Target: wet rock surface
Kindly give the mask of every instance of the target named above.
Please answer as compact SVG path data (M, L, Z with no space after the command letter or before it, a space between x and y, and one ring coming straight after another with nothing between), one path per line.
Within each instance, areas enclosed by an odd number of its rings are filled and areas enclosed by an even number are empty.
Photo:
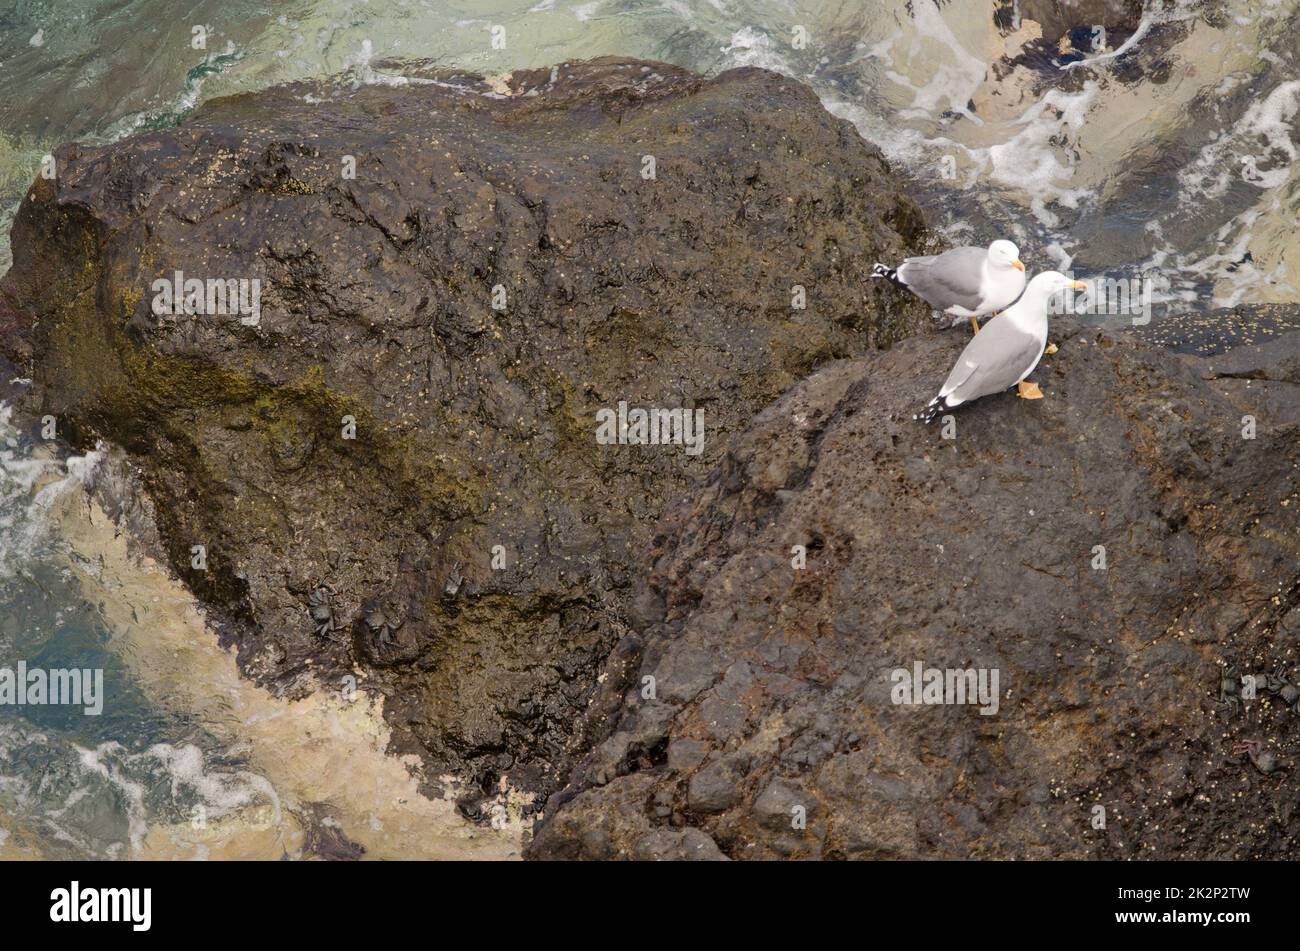
M640 663L619 660L625 695L612 732L579 766L568 789L552 797L530 853L535 858L632 858L662 849L670 831L730 858L1282 858L1296 855L1297 649L1300 626L1300 377L1300 332L1207 359L1179 355L1069 319L1054 323L1055 352L1035 372L1046 399L987 398L954 412L954 440L912 421L966 341L963 334L920 336L883 353L828 365L759 414L692 499L670 509L653 544L650 573L639 596ZM897 704L895 670L926 668L999 671L997 710L984 716L978 704ZM1256 676L1255 699L1242 699L1243 674ZM1244 439L1245 415L1254 413L1258 427Z
M1300 330L1300 304L1250 304L1216 309L1206 312L1174 312L1152 319L1147 323L1128 328L1137 338L1177 352L1201 356L1214 356L1233 349L1243 353L1265 344L1274 337Z
M920 215L878 153L798 83L752 68L706 80L665 64L603 59L485 81L430 72L410 86L303 84L208 103L180 127L146 132L106 148L66 146L56 152L58 179L35 182L14 224L15 265L0 287L2 350L36 381L28 410L57 417L60 434L82 448L102 438L122 446L140 469L171 565L211 609L248 674L287 694L359 684L384 692L397 747L495 791L502 776L525 789L550 790L620 698L597 683L601 665L634 664L632 585L662 506L703 479L755 413L820 365L885 346L927 328L926 308L867 279L875 259L895 260L927 240ZM628 405L703 411L704 448L597 445L596 411ZM179 271L192 280L260 280L260 313L156 314L153 282ZM704 855L717 850L703 833L667 830L641 843L645 855ZM725 810L735 794L701 783L701 796ZM791 307L798 284L806 290L806 308Z

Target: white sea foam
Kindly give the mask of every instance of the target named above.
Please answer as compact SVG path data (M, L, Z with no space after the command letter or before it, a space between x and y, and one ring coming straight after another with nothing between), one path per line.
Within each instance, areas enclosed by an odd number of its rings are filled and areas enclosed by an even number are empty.
M132 853L141 851L149 825L145 819L144 786L127 775L117 760L122 750L120 743L109 741L91 750L74 745L81 766L86 773L99 777L116 791L123 806L128 823L128 833Z
M73 788L61 809L45 811L45 820L61 820L76 804L89 796L101 796L110 791L127 821L127 848L133 856L145 851L145 840L153 824L184 822L200 817L202 822L216 821L259 803L269 804L273 811L270 821L274 826L281 822L281 809L278 795L266 779L249 771L212 767L198 746L157 743L138 753L129 752L120 742L108 741L90 749L71 744L82 772L81 784ZM170 785L171 800L158 800L156 790ZM77 835L65 825L62 830L71 838L85 840L85 834Z
M1294 121L1300 108L1300 79L1279 83L1266 97L1252 103L1240 119L1203 148L1195 160L1179 174L1179 181L1185 195L1213 198L1221 197L1236 181L1245 181L1261 189L1273 189L1286 182L1298 154L1293 139L1295 135Z
M917 2L912 7L914 15L914 29L906 38L906 47L903 51L893 50L894 63L903 63L922 56L935 62L929 81L920 86L913 83L899 69L887 68L885 74L890 80L912 91L912 101L900 113L906 118L933 118L945 109L959 113L979 124L982 120L968 110L967 105L985 79L990 64L970 52L952 30L937 5ZM944 50L946 55L937 58L926 47L937 42ZM876 55L883 56L886 49L896 44L890 43L888 47L878 45Z
M671 13L684 20L689 21L694 20L694 12L690 5L684 0L659 0L659 6L664 10Z
M747 26L733 33L727 46L721 47L720 51L728 56L730 66L740 67L753 66L769 69L791 75L790 66L787 60L777 52L778 48L767 33L754 27Z
M1016 122L1023 129L1007 142L989 147L987 153L990 177L998 183L1019 189L1029 196L1031 208L1039 221L1050 228L1059 227L1059 218L1048 207L1054 203L1075 210L1091 193L1090 189L1068 187L1075 171L1071 150L1062 149L1059 143L1078 138L1090 107L1099 94L1100 86L1096 81L1088 81L1078 93L1070 93L1054 89L1028 108Z
M0 496L0 579L11 578L21 564L30 559L43 540L46 527L45 516L54 500L74 485L88 485L104 456L102 448L82 456L70 456L60 461L51 447L37 446L27 441L13 424L13 407L0 402Z
M152 746L137 759L147 756L155 760L170 778L173 796L179 798L185 788L197 794L212 818L219 818L261 801L268 803L273 809L272 823L277 824L281 821L281 806L279 796L269 781L254 773L243 770L220 771L208 768L202 750L191 744L177 746L161 743Z

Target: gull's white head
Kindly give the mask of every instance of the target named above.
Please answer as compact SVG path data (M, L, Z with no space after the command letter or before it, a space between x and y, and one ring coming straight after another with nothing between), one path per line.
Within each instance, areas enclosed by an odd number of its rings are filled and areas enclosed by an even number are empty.
M1025 292L1026 296L1031 294L1038 295L1045 299L1061 291L1068 289L1086 289L1087 285L1083 282L1075 280L1057 271L1040 272L1031 279Z
M1012 268L1022 271L1026 269L1020 260L1017 246L1009 240L996 240L988 247L988 259L995 267Z

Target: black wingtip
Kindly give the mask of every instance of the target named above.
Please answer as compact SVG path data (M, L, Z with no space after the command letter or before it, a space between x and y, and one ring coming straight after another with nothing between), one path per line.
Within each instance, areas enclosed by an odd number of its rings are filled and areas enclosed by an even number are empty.
M915 415L913 419L919 421L924 425L928 425L931 423L949 408L946 403L946 400L940 397L934 397L921 413Z
M897 270L881 263L876 263L873 267L871 274L872 279L878 279L883 278L888 280L895 285L899 287L906 288L907 285L899 278Z

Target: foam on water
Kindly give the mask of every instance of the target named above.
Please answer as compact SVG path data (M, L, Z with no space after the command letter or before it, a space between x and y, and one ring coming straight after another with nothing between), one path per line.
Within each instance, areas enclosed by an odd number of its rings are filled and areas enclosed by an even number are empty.
M89 747L11 717L0 719L0 815L54 844L55 856L87 858L143 858L158 850L147 842L154 829L187 825L197 830L265 804L268 808L266 821L277 826L282 822L278 796L267 780L246 770L217 766L196 745L158 743L135 753L116 740Z
M108 741L92 749L76 748L82 767L89 776L99 778L117 793L127 817L129 848L132 857L142 857L151 823L162 819L188 821L200 828L208 823L233 815L261 802L272 806L271 822L278 826L282 819L279 797L267 779L246 770L220 770L209 767L204 753L195 745L154 744L142 752L131 753L118 741ZM170 787L171 798L162 804L146 805L146 789L156 790ZM88 790L77 790L83 796Z
M1300 79L1279 84L1264 99L1252 103L1240 119L1203 148L1193 163L1179 173L1179 180L1186 196L1195 199L1209 199L1222 196L1233 183L1243 181L1261 190L1273 189L1289 180L1292 165L1297 158L1295 118L1300 106Z
M0 545L0 579L12 577L19 566L35 557L37 546L44 536L46 515L54 501L71 487L88 485L104 456L102 448L83 456L69 455L60 459L54 445L39 447L13 425L13 406L0 402Z
M1060 144L1076 139L1085 122L1088 110L1101 91L1098 82L1088 81L1081 91L1073 94L1054 89L1033 105L1013 124L1021 129L1007 142L989 147L984 153L987 157L990 178L1001 185L1022 190L1029 198L1030 207L1035 217L1050 230L1060 227L1060 218L1049 206L1078 209L1082 202L1094 194L1091 189L1067 187L1074 174L1073 160L1069 149L1063 149Z
M1211 227L1196 244L1160 240L1146 266L1163 269L1183 290L1211 285L1210 302L1223 307L1261 300L1295 300L1300 279L1300 246L1293 223L1300 179L1297 173L1297 116L1300 112L1300 80L1281 81L1248 106L1243 115L1204 145L1178 175L1179 199L1172 221L1203 221ZM1161 220L1146 225L1153 235L1163 236Z

